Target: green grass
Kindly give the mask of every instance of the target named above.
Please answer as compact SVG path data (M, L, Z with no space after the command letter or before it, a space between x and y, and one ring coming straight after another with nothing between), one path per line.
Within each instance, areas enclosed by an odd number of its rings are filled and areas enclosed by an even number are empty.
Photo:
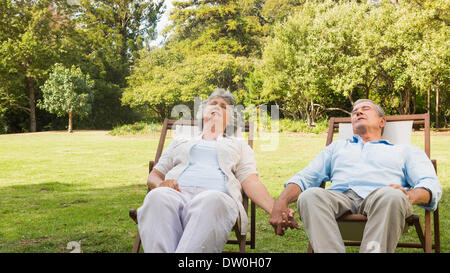
M110 136L107 131L78 131L72 134L61 132L53 132L7 135L0 135L0 252L70 252L65 248L70 241L81 241L81 251L86 252L130 252L138 226L128 217L128 209L140 207L146 192L145 183L148 171L148 161L153 159L159 137L158 133L141 136ZM255 151L260 177L274 198L278 197L283 189L283 183L299 170L305 167L324 147L325 135L284 133L280 135L278 150L265 152L263 145L268 143L261 140L255 141ZM256 249L249 252L305 252L307 247L307 237L303 229L296 231L289 230L284 237L275 236L268 222L268 216L261 209L257 209L257 232ZM449 206L450 135L432 135L431 149L433 158L438 160L438 175L444 190L443 197L440 203L441 235L442 252L450 252L448 232L450 223L448 210ZM412 230L401 239L408 241L416 240ZM413 137L414 144L421 146L421 136L417 133ZM422 252L419 250L398 248L396 252ZM237 246L227 246L226 250L237 250ZM415 212L423 214L423 210L417 207ZM349 248L348 251L357 251L357 248Z

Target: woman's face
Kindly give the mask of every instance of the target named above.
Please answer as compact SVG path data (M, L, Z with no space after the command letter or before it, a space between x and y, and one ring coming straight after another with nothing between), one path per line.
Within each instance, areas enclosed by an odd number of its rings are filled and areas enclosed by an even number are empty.
M231 116L231 108L229 104L222 98L218 97L220 98L215 98L210 101L208 103L203 111L203 119L204 123L212 122L213 123L217 125L221 124L224 132L226 128L226 126L230 120Z

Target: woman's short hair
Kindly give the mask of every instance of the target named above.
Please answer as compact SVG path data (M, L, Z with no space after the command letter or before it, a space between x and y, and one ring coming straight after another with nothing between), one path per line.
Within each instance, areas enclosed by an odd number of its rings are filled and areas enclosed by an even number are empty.
M197 112L196 117L199 123L202 128L203 115L203 111L207 104L208 105L210 101L217 98L221 98L226 101L231 108L232 114L230 118L230 122L227 126L225 132L226 136L235 136L237 133L239 122L239 114L236 107L235 108L236 102L234 95L229 91L222 88L216 88L206 100L202 102Z

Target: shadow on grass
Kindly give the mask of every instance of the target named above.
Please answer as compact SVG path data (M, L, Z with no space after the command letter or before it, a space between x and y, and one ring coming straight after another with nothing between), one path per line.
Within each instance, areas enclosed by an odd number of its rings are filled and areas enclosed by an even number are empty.
M81 251L86 252L131 252L132 243L136 230L136 225L128 216L128 209L136 208L141 204L146 192L146 186L141 184L102 188L93 188L88 185L77 185L73 183L50 182L37 184L17 185L6 187L0 187L0 194L2 198L0 202L0 213L2 220L0 224L0 252L70 252L65 248L70 241L81 241Z

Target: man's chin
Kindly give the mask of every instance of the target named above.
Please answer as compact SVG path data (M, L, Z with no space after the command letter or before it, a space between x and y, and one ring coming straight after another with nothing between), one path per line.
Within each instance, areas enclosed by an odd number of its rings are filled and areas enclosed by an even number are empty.
M367 132L367 129L365 125L360 123L358 124L354 124L353 126L353 130L354 134L363 134Z

